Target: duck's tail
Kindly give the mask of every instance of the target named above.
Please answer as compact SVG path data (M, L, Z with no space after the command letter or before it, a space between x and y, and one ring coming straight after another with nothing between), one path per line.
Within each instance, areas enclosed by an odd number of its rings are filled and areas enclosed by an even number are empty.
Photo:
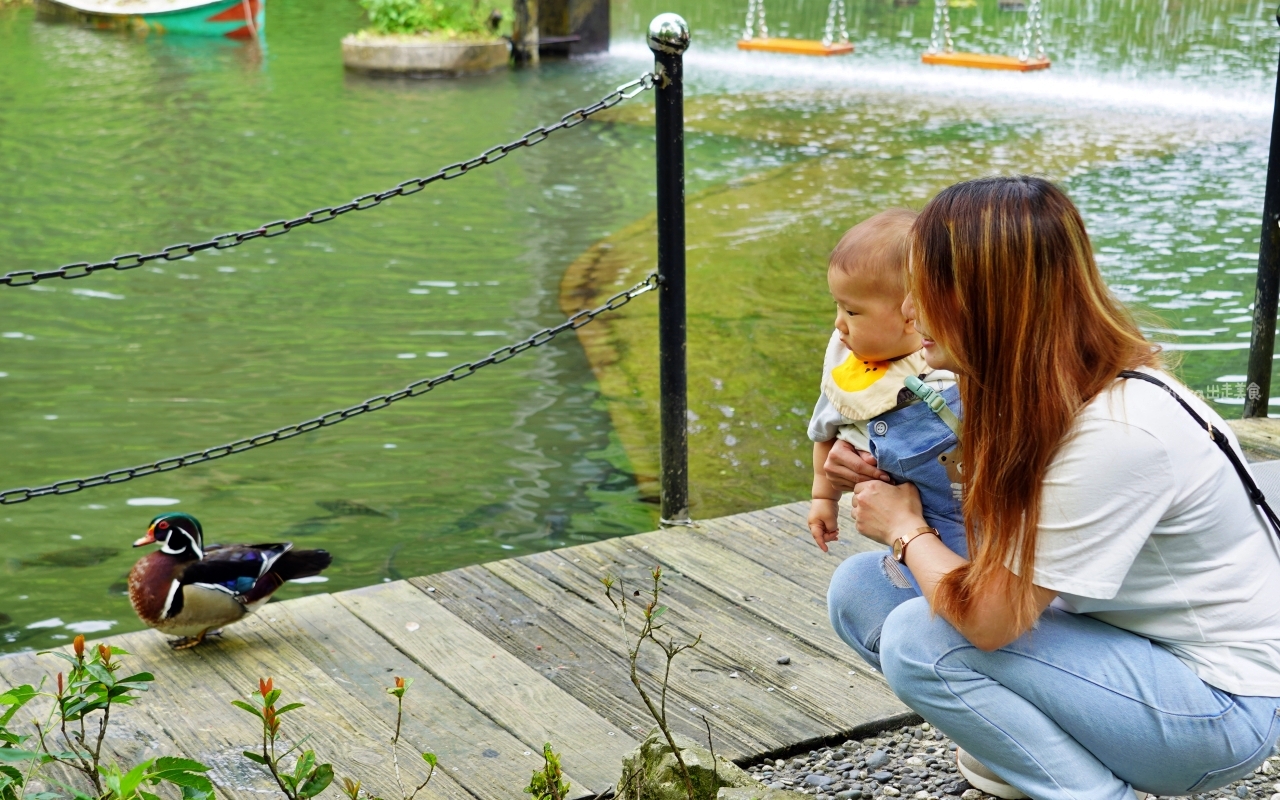
M324 550L291 550L282 555L272 566L270 571L277 574L284 581L315 576L331 565L332 557L330 553Z
M271 566L267 573L261 576L250 591L243 595L241 601L251 612L264 602L287 581L317 575L332 563L332 555L324 550L290 550L279 557Z

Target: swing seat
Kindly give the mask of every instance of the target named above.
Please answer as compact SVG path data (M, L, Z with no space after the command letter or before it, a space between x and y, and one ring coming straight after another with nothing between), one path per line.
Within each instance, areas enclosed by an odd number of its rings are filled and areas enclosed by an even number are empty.
M952 52L950 53L926 53L922 55L922 62L926 64L996 70L1004 70L1024 72L1047 69L1052 64L1048 58L1024 61L1012 56L972 53Z
M825 45L821 40L809 40L786 38L760 38L738 40L737 46L740 50L773 52L799 55L822 56L844 55L854 52L854 44L845 42L834 42L830 45Z

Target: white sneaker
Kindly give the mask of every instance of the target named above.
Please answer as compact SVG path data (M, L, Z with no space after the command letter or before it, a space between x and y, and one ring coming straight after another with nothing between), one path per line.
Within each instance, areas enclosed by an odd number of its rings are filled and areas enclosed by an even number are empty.
M992 796L1006 800L1025 800L1028 796L1002 779L974 757L961 749L956 749L956 766L961 775L975 788Z

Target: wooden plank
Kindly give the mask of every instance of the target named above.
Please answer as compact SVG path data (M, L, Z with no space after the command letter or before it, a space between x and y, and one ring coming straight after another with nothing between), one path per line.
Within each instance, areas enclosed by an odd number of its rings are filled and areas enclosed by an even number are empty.
M489 639L518 658L621 729L641 737L654 723L641 704L624 668L626 656L620 638L604 643L586 636L576 614L564 610L568 599L557 597L551 606L540 606L484 567L475 566L410 580L422 590L433 590L432 596ZM668 711L673 729L694 738L704 733L700 719L686 710L694 701L673 703ZM745 744L735 739L738 753L748 752ZM558 608L565 616L551 611Z
M670 529L629 537L636 547L647 547L647 553L668 568L687 575L721 597L736 603L746 601L746 606L755 614L782 628L837 659L846 659L850 648L832 631L826 608L825 586L805 585L786 578L761 564L742 558L696 531L687 529Z
M781 697L766 691L767 687L727 677L741 666L711 650L695 649L680 656L681 679L671 681L669 710L678 702L684 707L695 707L710 720L722 743L717 750L731 759L749 758L813 736L815 731L824 728ZM615 612L604 600L602 587L573 585L560 576L537 570L528 563L532 557L516 559L484 565L535 603L550 608L604 646L618 647L614 668L624 673L629 670L622 637ZM655 647L642 649L641 672L647 676L659 675L664 661ZM706 613L717 613L717 609L707 609ZM591 598L593 590L599 599Z
M872 671L851 649L843 659L834 658L752 614L745 604L733 603L710 593L689 576L664 575L663 604L669 608L662 620L667 634L686 640L702 635L698 652L737 676L736 680L773 694L790 707L802 712L815 723L807 739L794 732L790 744L832 736L885 717L909 713L877 672ZM586 591L604 571L621 577L628 587L648 587L656 561L645 552L629 547L626 539L617 539L567 551L554 551L519 559L553 580L563 581ZM776 659L785 655L790 661L783 666Z
M1280 458L1280 420L1265 418L1252 418L1227 421L1247 455L1253 456L1259 460L1274 459Z
M847 42L834 42L828 45L818 40L809 40L771 37L738 40L737 46L739 50L772 52L798 55L823 56L845 55L854 52L854 44Z
M845 510L841 516L841 540L829 545L829 553L824 553L816 547L807 529L807 504L790 504L760 511L697 522L696 530L704 534L706 538L798 583L810 586L824 595L836 567L847 557L855 553L882 549L880 545L857 534Z
M500 648L419 589L400 581L342 593L335 598L407 655L538 753L543 742L550 742L562 753L564 769L575 785L600 791L616 782L623 756L637 745L635 740L514 656ZM408 621L418 624L412 631L405 627Z
M513 737L349 611L334 595L318 595L268 606L261 617L277 636L290 641L351 696L350 703L370 708L383 719L394 721L395 700L386 693L396 676L414 679L406 698L400 759L419 762L419 752L432 751L439 757L440 770L476 797L512 797L527 783L534 768L542 764L540 749ZM384 743L377 753L390 757L390 743Z
M154 663L161 674L181 669L184 692L200 692L170 705L172 716L194 715L220 735L229 734L236 754L261 736L256 718L230 706L230 699L247 697L257 686L259 678L272 677L283 692L282 702L305 702L306 708L293 712L285 723L285 731L297 735L311 735L306 746L316 751L318 759L332 763L337 777L357 777L375 796L396 797L396 781L387 752L395 717L372 711L352 698L342 687L300 652L291 640L273 631L262 616L251 616L233 625L223 637L189 650L174 654L157 636L149 640L150 648L136 650L145 662ZM468 795L450 778L451 765L446 765L420 797L459 799ZM406 781L420 781L426 775L426 765L420 761L402 766ZM273 609L269 604L259 613L271 616Z
M1051 62L1046 58L1023 61L1016 57L1002 55L952 52L950 53L926 53L922 55L922 62L926 64L951 66L971 68L1025 72L1050 68Z

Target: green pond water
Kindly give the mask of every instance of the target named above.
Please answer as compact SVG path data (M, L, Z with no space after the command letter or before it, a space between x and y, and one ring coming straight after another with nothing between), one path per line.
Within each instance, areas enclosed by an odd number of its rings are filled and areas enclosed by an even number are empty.
M691 197L796 175L798 193L756 192L758 218L729 229L691 223L688 241L724 273L748 264L776 272L804 248L794 294L753 295L751 313L762 320L804 320L803 346L786 354L802 373L828 313L814 271L842 228L878 204L918 203L947 181L995 171L1039 170L1063 181L1084 211L1111 284L1182 357L1182 377L1236 413L1232 392L1244 372L1277 43L1270 7L1258 2L1052 2L1045 7L1049 73L1014 75L931 69L916 63L929 35L932 7L849 0L854 57L822 61L736 52L745 2L616 2L611 54L460 81L374 80L343 74L337 40L362 24L350 0L270 0L262 45L173 37L138 38L37 22L30 7L0 8L0 246L5 270L37 269L190 241L331 205L463 159L589 102L650 66L641 32L656 12L680 11L695 32L687 67L691 108L712 109L687 142ZM581 126L469 176L340 220L174 263L0 293L0 489L41 484L176 455L298 421L435 374L562 319L558 294L565 268L592 245L643 219L652 210L652 133L642 114ZM179 507L201 518L210 541L285 540L335 553L327 582L287 586L280 596L341 589L653 528L657 521L579 342L568 337L421 398L250 454L111 487L0 508L0 650L50 646L72 635L138 628L122 590L137 538L157 511ZM1024 17L984 3L952 12L958 46L1014 52ZM804 472L777 455L753 472L723 478L736 507L792 498ZM772 31L818 38L827 14L825 0L769 0ZM804 419L784 402L766 427L802 439ZM859 159L868 180L853 180L844 165ZM696 396L720 378L693 374ZM749 364L732 377L750 387Z

